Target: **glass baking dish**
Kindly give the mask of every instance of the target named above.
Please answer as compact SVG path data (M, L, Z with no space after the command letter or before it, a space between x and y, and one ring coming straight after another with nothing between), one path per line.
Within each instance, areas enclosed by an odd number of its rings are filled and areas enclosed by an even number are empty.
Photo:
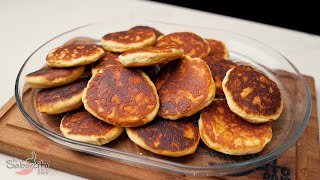
M171 172L200 176L218 176L234 174L250 170L267 163L275 159L290 147L298 138L304 129L308 121L311 108L311 99L308 87L305 81L298 70L290 61L275 50L260 42L251 38L235 33L219 29L215 29L167 23L149 20L129 22L120 22L112 21L87 25L79 27L61 34L53 38L34 51L23 64L17 76L15 87L15 93L16 101L22 113L33 127L39 132L56 143L70 149L117 160L141 165L146 167L151 167ZM38 90L30 89L24 84L23 76L31 72L40 69L45 63L45 57L50 50L62 44L75 37L90 37L96 39L100 39L104 34L128 29L137 25L145 25L153 27L165 33L184 31L191 31L205 38L210 38L222 41L226 44L231 60L239 63L252 65L265 73L277 83L283 95L284 101L284 107L283 112L280 118L272 123L273 134L273 138L269 144L259 153L251 155L239 156L226 155L210 149L201 141L195 153L191 155L176 158L163 156L154 154L141 148L130 141L125 132L118 138L114 141L104 146L98 146L69 139L64 137L60 131L59 126L60 121L64 114L52 116L37 112L33 104L33 98Z

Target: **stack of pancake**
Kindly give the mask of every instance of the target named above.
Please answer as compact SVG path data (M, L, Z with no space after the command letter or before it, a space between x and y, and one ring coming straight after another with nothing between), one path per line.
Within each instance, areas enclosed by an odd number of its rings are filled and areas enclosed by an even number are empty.
M261 72L250 66L237 64L228 59L228 52L224 43L213 39L205 39L191 32L177 32L165 35L156 29L146 26L137 26L125 31L117 32L107 34L101 38L101 42L88 38L81 38L73 39L49 52L46 58L46 66L25 76L25 80L31 87L40 89L36 95L34 101L35 106L39 112L50 114L66 113L61 121L60 128L63 135L68 138L84 142L100 145L105 144L115 139L125 130L129 138L136 144L145 149L157 154L176 157L191 154L197 149L200 139L209 147L217 151L232 155L242 155L260 152L272 138L271 121L278 119L282 111L283 102L278 85Z

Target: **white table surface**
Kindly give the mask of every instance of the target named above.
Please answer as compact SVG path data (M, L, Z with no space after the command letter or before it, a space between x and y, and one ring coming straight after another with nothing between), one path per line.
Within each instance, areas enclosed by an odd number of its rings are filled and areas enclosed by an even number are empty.
M0 20L1 24L0 33L0 75L1 79L0 98L0 106L4 105L14 94L14 83L19 69L27 57L38 47L49 39L61 33L84 24L103 21L109 18L116 19L121 23L121 19L129 18L132 13L139 17L147 17L154 20L184 24L203 27L209 27L229 30L252 37L270 46L279 51L285 56L304 74L310 75L315 78L316 88L318 112L320 112L320 105L319 101L320 89L320 78L319 74L320 68L320 36L313 35L290 30L224 16L168 5L153 2L121 0L114 1L104 0L37 0L22 1L14 0L0 0ZM82 179L80 177L52 169L50 171L49 175L38 175L34 173L24 176L15 175L14 171L10 170L6 167L6 161L13 158L4 154L0 154L0 171L1 179L39 179L43 178L54 179Z

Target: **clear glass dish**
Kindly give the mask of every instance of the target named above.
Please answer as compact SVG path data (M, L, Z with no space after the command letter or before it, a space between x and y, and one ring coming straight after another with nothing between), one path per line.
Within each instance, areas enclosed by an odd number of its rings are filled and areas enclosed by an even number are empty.
M40 133L60 145L74 150L123 161L160 169L167 171L189 175L219 176L239 173L250 170L274 160L292 145L293 145L304 129L308 121L311 108L311 99L308 87L305 81L297 69L283 56L275 50L262 43L248 37L234 33L222 30L196 27L152 21L129 22L107 22L88 25L77 28L64 33L50 40L41 46L32 53L21 67L16 80L15 91L16 101L22 113L34 128L36 128ZM209 149L201 141L197 150L194 154L177 158L167 157L154 154L143 149L131 142L124 132L121 136L114 141L106 145L102 146L93 145L65 138L61 133L59 127L60 120L64 114L52 116L37 112L33 104L33 98L37 90L29 89L25 86L23 78L26 74L39 69L45 64L45 58L47 53L52 49L62 44L75 37L89 37L98 39L107 33L129 29L136 25L145 25L154 27L165 33L184 31L191 31L205 38L211 38L223 41L226 45L229 51L230 59L240 63L249 63L265 73L279 85L284 98L284 107L283 112L280 118L272 123L273 133L273 139L260 153L242 156L232 156L223 154Z

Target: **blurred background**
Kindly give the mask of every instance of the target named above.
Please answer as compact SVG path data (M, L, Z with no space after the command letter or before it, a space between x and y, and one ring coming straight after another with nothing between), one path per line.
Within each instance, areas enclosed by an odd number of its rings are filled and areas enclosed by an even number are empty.
M249 20L262 23L281 27L314 34L320 35L319 16L320 6L315 4L318 1L300 0L290 0L292 1L280 0L277 1L273 0L262 0L248 1L242 0L238 1L224 0L183 0L179 1L171 0L153 0L158 2L180 6L214 13Z

